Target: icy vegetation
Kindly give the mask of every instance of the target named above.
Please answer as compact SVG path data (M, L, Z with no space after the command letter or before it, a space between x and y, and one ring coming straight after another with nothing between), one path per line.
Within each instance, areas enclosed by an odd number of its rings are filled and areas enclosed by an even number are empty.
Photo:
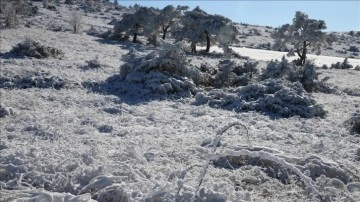
M45 58L52 57L61 59L64 55L62 51L52 47L49 47L42 45L38 42L34 41L29 38L26 38L22 43L18 43L10 52L18 56L22 56L33 57L40 59L41 58Z
M334 33L341 39L327 48L313 44L327 55L315 56L310 48L305 61L300 63L297 57L287 57L287 52L269 51L274 42L272 35L274 28L234 23L223 17L209 14L199 8L189 11L187 7L144 8L138 5L126 8L121 6L121 2L77 1L56 2L50 1L28 3L22 0L6 0L1 2L1 41L0 52L1 64L0 87L0 201L28 202L39 201L89 202L166 201L337 201L360 202L360 137L359 133L360 73L356 67L360 62L359 57L349 51L357 53L355 48L360 40L358 33ZM298 13L296 24L314 26L322 21L312 21L306 14ZM190 18L188 26L198 26L193 33L182 30L183 23ZM75 10L81 18L80 24L70 22ZM291 40L291 48L302 50L301 44ZM24 12L12 13L15 8L24 8ZM149 25L155 20L162 23ZM181 41L179 35L186 34ZM139 13L138 20L133 14ZM338 52L346 50L346 54Z

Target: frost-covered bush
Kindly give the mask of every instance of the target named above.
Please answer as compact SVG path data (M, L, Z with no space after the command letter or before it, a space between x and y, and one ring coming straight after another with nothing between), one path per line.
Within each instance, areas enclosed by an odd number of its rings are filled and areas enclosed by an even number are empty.
M6 4L4 8L2 9L5 17L5 26L9 28L13 28L17 26L19 23L19 17L17 15L16 11L16 7L13 5L9 3L10 4Z
M84 61L86 62L86 65L82 67L81 68L85 70L92 69L96 69L101 68L102 65L101 64L99 60L99 57L97 56L93 59L88 61Z
M310 61L306 61L303 66L298 66L293 62L289 62L284 56L281 61L274 60L270 61L265 69L262 74L261 77L262 80L272 78L284 78L292 82L300 82L303 86L307 92L313 92L316 88L318 76L319 75L316 71L317 67Z
M220 60L218 66L218 70L213 81L212 80L212 85L217 88L225 87L238 86L242 86L246 85L250 82L253 77L253 75L258 73L258 69L256 68L259 62L255 62L247 61L243 64L238 64L233 60L225 59L227 60Z
M352 65L348 63L348 58L345 58L343 62L342 63L340 62L334 63L336 64L331 64L331 67L329 68L336 69L352 69L353 67Z
M353 113L350 118L346 121L345 122L345 126L349 128L350 132L355 133L360 135L360 112L355 112L357 113Z
M20 56L34 57L39 59L43 58L47 58L51 57L60 59L64 57L64 52L58 49L51 47L49 47L42 45L38 42L34 41L29 38L25 38L25 40L21 43L19 43L9 52L14 54Z
M37 15L38 11L38 7L36 6L32 6L32 5L29 1L25 0L2 0L0 3L0 12L4 18L5 26L9 28L14 28L18 26L20 22L21 16L27 16L25 17Z
M234 110L238 112L247 111L259 111L272 114L279 115L282 117L298 116L307 118L316 117L325 117L326 112L321 105L316 104L315 100L309 97L301 83L297 82L285 84L281 79L269 79L262 82L250 84L249 85L226 91L217 89L207 92L198 93L195 97L196 99L195 104L203 104L207 103L212 107L230 110Z
M355 46L350 46L348 50L354 52L360 52L359 48L358 48Z
M99 12L101 11L102 3L101 1L93 0L85 0L83 1L82 2L82 9L83 7L84 11L89 12Z
M72 28L73 28L73 32L77 34L81 32L80 31L82 24L82 16L81 14L77 12L73 12L71 15L69 22Z
M15 110L13 108L7 107L3 107L0 103L0 118L2 118L8 116L13 115L15 114Z
M64 4L74 5L72 4L74 4L74 0L65 0Z
M185 52L181 48L183 43L171 44L163 42L160 50L156 50L145 56L141 56L134 50L132 50L122 58L126 63L120 67L120 78L131 83L140 83L144 85L154 93L167 94L186 92L193 92L196 84L204 83L204 74L194 67L187 63Z
M52 75L50 73L42 71L43 72L28 73L24 76L0 76L0 88L16 88L20 89L33 88L54 88L58 90L64 88L71 88L71 87L76 85L75 83L61 77Z
M268 63L266 67L263 71L261 75L261 79L276 78L280 78L285 76L290 73L289 72L293 71L290 69L294 66L284 57L280 60L282 61L274 60L272 60Z

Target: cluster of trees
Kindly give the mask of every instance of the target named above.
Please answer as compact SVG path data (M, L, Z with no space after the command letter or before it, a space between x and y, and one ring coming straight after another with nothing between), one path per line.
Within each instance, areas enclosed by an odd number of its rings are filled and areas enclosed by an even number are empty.
M211 42L219 42L221 46L225 46L236 41L236 37L239 33L233 24L230 19L224 17L219 15L213 15L209 14L197 7L189 12L187 6L176 6L169 5L160 10L150 7L139 7L133 12L124 14L121 20L115 24L114 29L115 33L124 33L125 35L132 36L132 41L136 44L138 35L141 34L147 37L152 44L157 45L158 38L160 35L164 41L170 32L172 36L176 41L186 40L191 43L192 52L196 52L196 43L206 43L206 52L210 51Z
M201 43L206 43L206 52L210 52L210 46L212 42L218 42L222 47L226 48L234 42L238 42L236 36L240 34L231 20L220 15L212 15L207 13L198 7L192 10L188 11L188 7L184 6L173 7L172 5L169 5L160 10L160 9L137 6L135 11L123 15L122 19L116 23L114 29L116 34L122 34L128 36L132 36L132 40L135 44L139 34L148 37L149 42L154 45L158 44L158 36L162 35L162 39L166 39L169 32L175 41L187 40L191 45L191 51L196 53L196 44ZM318 20L310 19L308 15L297 10L292 24L286 24L277 29L271 36L276 40L273 49L280 50L287 49L286 45L290 43L291 48L288 56L296 54L299 58L296 62L297 65L302 66L305 64L309 47L310 49L320 55L320 48L331 44L335 40L334 36L326 34L323 30L327 28L324 20Z

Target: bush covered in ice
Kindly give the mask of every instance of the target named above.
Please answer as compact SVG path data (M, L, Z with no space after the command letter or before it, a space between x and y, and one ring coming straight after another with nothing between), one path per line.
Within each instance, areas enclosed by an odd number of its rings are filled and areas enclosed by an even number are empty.
M154 93L167 94L186 92L193 92L196 84L201 84L205 82L205 78L204 73L192 66L187 62L185 53L182 49L182 43L172 44L163 42L162 47L158 50L156 50L144 56L139 55L135 50L132 50L122 58L126 63L120 67L120 78L131 83L140 83L144 85Z
M81 69L85 70L94 69L98 69L102 67L102 65L99 60L99 58L97 55L95 58L91 60L85 61L86 63L86 65L82 66Z
M34 57L39 59L43 58L47 58L51 57L60 59L64 57L64 52L56 48L50 47L49 47L42 45L38 42L34 41L29 38L27 38L22 42L17 44L10 52L20 56Z
M15 115L15 110L13 108L7 107L3 107L0 103L0 118L2 118L8 116Z
M58 76L51 75L49 72L42 71L40 72L29 73L23 76L9 76L3 75L5 76L0 76L0 88L16 88L20 89L33 88L54 88L58 90L64 88L69 88L77 84L75 84L75 83L66 79L62 78Z
M321 105L316 104L315 100L309 97L302 85L298 82L291 83L287 83L279 79L268 79L257 83L249 84L249 85L226 91L217 89L207 92L198 93L195 97L196 99L195 104L203 104L208 103L211 107L233 110L238 112L247 111L258 111L270 114L278 115L282 117L298 116L307 118L316 117L324 117L327 113Z
M333 65L332 63L330 68L333 69L352 69L353 67L352 65L348 63L348 58L345 58L343 62L338 62L334 64Z
M0 3L0 15L1 13L3 20L4 18L5 27L12 28L13 28L17 27L20 23L20 19L29 17L38 14L38 8L37 6L33 6L30 1L22 0L16 0L18 1L10 0L2 0Z
M308 92L312 92L316 89L318 76L319 75L316 71L316 66L311 62L307 60L303 66L298 66L293 62L289 62L284 56L281 61L275 60L270 61L265 69L262 74L261 77L262 80L272 78L284 78L292 82L299 82L303 85L304 89Z
M352 133L355 133L360 135L360 112L355 112L357 113L353 113L350 118L346 121L345 120L345 124L349 129Z
M258 69L256 68L259 62L255 62L247 61L243 64L238 64L233 60L225 59L227 60L220 60L218 66L218 70L212 82L212 86L218 88L224 87L241 86L247 85L251 80L253 77L253 75L258 73Z

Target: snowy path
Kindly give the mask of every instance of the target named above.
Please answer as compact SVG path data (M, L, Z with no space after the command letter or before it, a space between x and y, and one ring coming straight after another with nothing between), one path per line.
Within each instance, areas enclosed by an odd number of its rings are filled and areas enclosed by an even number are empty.
M270 51L268 50L254 49L242 47L233 47L231 48L242 56L246 56L251 58L251 59L263 61L269 61L274 59L278 59L279 60L284 56L286 56L287 52ZM308 57L315 60L315 64L319 65L320 66L325 64L329 66L334 63L341 62L343 62L345 58L341 57L326 56L320 55L316 55L308 54ZM360 66L360 61L359 59L355 59L349 58L348 61L351 65L355 66L358 65ZM214 46L215 47L211 47L211 50L217 52L222 52L222 49ZM296 56L295 56L291 57L287 57L295 60Z

